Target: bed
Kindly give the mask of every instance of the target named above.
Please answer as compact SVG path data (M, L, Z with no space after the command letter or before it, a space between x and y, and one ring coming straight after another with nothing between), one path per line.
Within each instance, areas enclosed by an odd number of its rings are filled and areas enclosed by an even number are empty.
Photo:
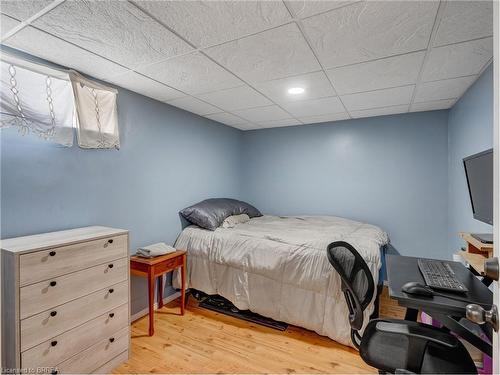
M377 285L381 259L381 248L388 243L388 235L378 227L338 217L328 216L260 216L231 228L218 228L212 231L195 226L186 227L177 239L175 247L188 250L188 267L187 286L211 294L218 294L228 299L239 309L247 309L270 318L309 329L345 345L351 345L347 306L340 288L340 279L328 261L326 254L327 244L337 240L350 242L360 253L367 263ZM365 312L367 319L373 310L373 301ZM179 287L179 275L174 275L174 286Z

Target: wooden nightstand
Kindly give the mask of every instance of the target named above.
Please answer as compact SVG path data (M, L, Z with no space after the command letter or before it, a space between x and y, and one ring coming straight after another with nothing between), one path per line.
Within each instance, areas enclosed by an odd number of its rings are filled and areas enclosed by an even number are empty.
M154 296L155 282L156 278L177 268L181 267L181 315L184 315L185 301L185 286L186 264L186 250L177 250L176 252L153 258L145 258L137 256L131 256L130 263L131 274L139 276L147 277L148 281L149 309L149 336L154 335ZM163 278L159 277L158 300L158 308L163 307Z

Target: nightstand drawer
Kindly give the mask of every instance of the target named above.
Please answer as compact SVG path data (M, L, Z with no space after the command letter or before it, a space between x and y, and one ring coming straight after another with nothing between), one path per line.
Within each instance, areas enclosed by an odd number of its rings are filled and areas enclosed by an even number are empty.
M98 343L63 362L57 366L58 372L64 374L70 373L88 374L93 372L120 354L128 349L129 341L129 328L127 327L111 335L107 338L98 342Z
M124 304L117 308L113 309L98 317L73 329L69 330L38 345L22 353L21 358L21 368L49 367L53 367L81 351L86 349L97 342L108 338L115 332L128 326L128 305Z
M184 257L181 256L174 258L161 263L155 265L155 272L158 273L165 272L171 270L172 270L183 265L183 258Z
M127 279L128 265L127 257L110 261L110 262L79 271L74 273L49 279L38 283L20 288L20 318L23 319L40 312L65 303L104 288L111 285L116 284Z
M119 235L101 239L89 241L67 246L57 247L51 249L20 255L20 286L23 286L73 272L120 258L128 256L128 244L127 235Z
M129 292L128 281L122 282L67 303L56 307L25 319L21 320L21 351L24 351L100 315L127 302Z

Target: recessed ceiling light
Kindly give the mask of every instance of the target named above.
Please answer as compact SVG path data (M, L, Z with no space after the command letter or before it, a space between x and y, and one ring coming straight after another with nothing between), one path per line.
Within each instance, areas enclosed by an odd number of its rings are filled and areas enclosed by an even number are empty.
M288 89L288 93L294 95L301 94L305 92L305 89L301 87L295 87Z

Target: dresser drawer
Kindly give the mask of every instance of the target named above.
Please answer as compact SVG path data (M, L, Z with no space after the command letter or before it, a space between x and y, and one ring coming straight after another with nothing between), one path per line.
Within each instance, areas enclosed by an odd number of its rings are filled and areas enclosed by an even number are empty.
M109 374L116 368L121 364L129 359L129 355L128 350L127 350L118 355L108 362L104 364L104 365L93 371L94 374Z
M128 349L129 341L129 328L127 327L111 335L107 338L98 342L98 343L74 356L58 365L57 368L58 372L64 374L71 373L88 374L93 372L101 367L114 358Z
M124 304L90 321L50 339L26 351L21 354L21 368L53 367L81 351L86 349L101 340L109 338L114 333L128 326L129 316L128 305Z
M67 246L56 247L51 249L20 255L20 286L23 286L52 278L58 276L114 260L118 258L127 257L128 255L127 235L119 235L101 239L89 241Z
M24 351L64 332L90 320L102 314L127 302L129 293L128 280L98 291L62 305L56 307L25 319L21 320L21 351Z
M128 275L128 261L126 257L113 261L69 274L49 279L38 283L20 288L20 318L23 319L40 312L62 304L127 279Z

